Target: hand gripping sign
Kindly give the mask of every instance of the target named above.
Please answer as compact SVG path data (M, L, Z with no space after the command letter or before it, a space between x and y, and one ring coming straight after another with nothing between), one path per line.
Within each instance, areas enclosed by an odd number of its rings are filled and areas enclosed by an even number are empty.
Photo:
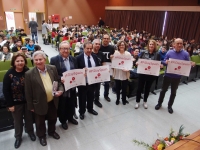
M96 67L88 68L87 69L87 74L88 84L92 84L101 82L110 81L110 79L109 66L107 65L103 66Z
M70 70L63 73L63 77L61 78L63 78L65 82L64 81L65 91L66 91L77 86L84 85L86 85L86 82L84 74L85 74L85 69L73 69L75 70Z
M169 60L167 68L167 73L178 74L178 75L189 76L191 68L191 61L180 60L174 59L169 59Z
M161 61L152 60L140 59L138 60L138 64L137 73L140 74L144 74L158 76L159 74L160 69Z

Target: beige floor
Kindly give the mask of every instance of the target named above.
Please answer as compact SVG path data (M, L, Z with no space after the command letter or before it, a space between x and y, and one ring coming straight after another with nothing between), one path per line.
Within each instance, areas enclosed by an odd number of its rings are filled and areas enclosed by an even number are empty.
M170 93L170 89L166 94L164 103L162 108L158 111L153 108L157 103L159 91L156 91L157 95L150 94L148 101L149 108L146 111L141 105L138 110L134 110L135 98L128 99L129 104L124 106L120 103L117 107L115 104L116 96L110 92L110 97L112 101L110 102L105 101L102 94L103 92L103 85L101 88L101 95L100 100L103 105L103 108L93 107L99 114L98 116L94 116L86 112L84 120L78 119L79 125L76 126L69 123L69 129L65 131L60 126L59 120L57 123L57 132L61 135L61 140L55 140L52 138L47 136L48 145L45 147L40 146L38 138L35 142L30 141L29 137L25 134L23 134L23 141L19 149L22 150L89 150L142 150L145 148L139 147L132 142L135 139L141 140L151 144L157 139L157 133L164 137L168 135L170 128L179 129L180 125L184 125L185 129L183 132L192 133L200 129L200 93L199 95L200 87L200 79L195 82L191 82L187 85L181 84L179 87L173 108L175 113L169 114L167 110L167 103ZM0 133L0 150L10 150L14 149L14 130L5 131ZM57 52L49 46L45 46L41 44L43 50L51 57L57 54Z

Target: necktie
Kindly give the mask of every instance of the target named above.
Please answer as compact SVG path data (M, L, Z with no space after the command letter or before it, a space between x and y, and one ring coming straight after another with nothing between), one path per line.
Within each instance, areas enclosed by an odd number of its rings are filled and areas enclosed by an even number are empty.
M90 56L88 56L88 68L92 67L90 59Z
M70 70L70 67L68 59L67 58L64 60L67 71Z

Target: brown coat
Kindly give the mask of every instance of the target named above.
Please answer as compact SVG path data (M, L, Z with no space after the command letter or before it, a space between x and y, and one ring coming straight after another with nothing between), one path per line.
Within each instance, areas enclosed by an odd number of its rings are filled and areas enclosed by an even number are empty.
M46 115L48 110L47 96L46 95L45 89L43 85L42 80L39 73L38 69L35 66L34 68L26 72L25 77L25 93L27 104L28 110L30 110L34 109L34 112L39 115ZM53 81L59 81L58 87L58 91L64 91L64 89L59 79L59 77L55 66L50 65L46 65L47 71L48 72L52 82L53 84ZM54 97L53 100L56 107L57 109L59 99L58 97Z

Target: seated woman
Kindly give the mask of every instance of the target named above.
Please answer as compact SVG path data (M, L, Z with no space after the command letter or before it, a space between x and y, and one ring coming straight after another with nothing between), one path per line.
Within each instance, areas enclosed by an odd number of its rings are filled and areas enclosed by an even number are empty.
M70 38L68 33L65 33L64 37L63 35L63 41L69 40Z
M10 49L8 45L6 44L4 44L2 48L1 46L0 55L0 61L11 60L13 56L13 53L10 52Z
M113 77L115 81L116 89L117 100L116 101L116 105L119 105L120 101L120 92L122 89L122 99L123 105L127 105L125 104L129 102L126 99L126 92L128 84L128 81L130 74L129 70L115 69L113 71ZM128 55L126 56L130 55L131 57L131 55L127 50L127 46L125 42L123 41L119 41L117 46L118 48L119 49L115 51L114 55ZM111 58L113 57L112 55Z
M26 46L28 50L28 51L32 51L33 52L35 50L34 45L35 47L33 40L30 40L28 44L27 46L26 44Z

